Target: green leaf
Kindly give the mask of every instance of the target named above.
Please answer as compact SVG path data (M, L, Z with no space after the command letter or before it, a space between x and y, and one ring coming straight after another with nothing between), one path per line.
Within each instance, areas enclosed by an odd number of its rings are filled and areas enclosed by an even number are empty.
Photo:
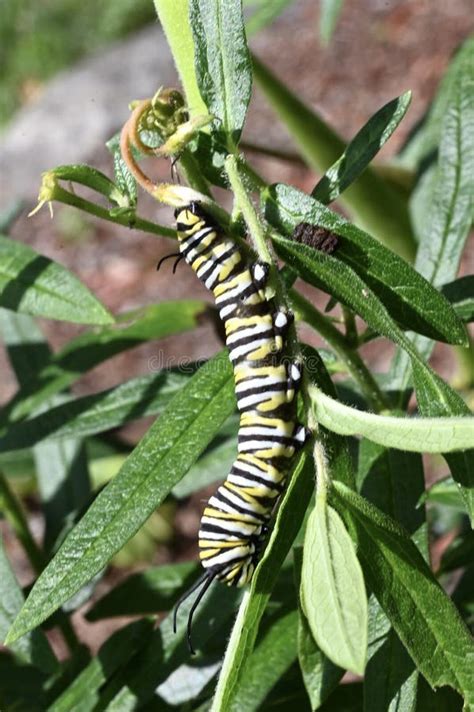
M406 529L424 556L428 559L428 541L424 507L420 506L422 502L425 489L425 482L422 458L419 454L402 450L393 450L387 449L364 438L359 445L358 458L357 489L361 495L397 521Z
M367 652L367 600L362 572L357 559L351 539L338 514L326 503L326 497L320 494L316 498L316 505L310 515L307 525L304 546L302 576L302 592L305 613L311 630L317 644L333 663L356 674L363 674Z
M406 204L399 194L369 167L348 187L340 198L341 203L359 226L406 259L413 260L415 247ZM254 57L254 75L260 87L282 121L298 147L305 162L318 173L323 173L342 156L345 149L345 144L322 119L305 105L262 64Z
M320 38L323 44L327 45L331 38L341 11L343 6L343 0L322 0L320 6L319 30Z
M109 358L141 344L143 342L190 330L198 324L199 317L208 306L203 302L196 300L183 300L152 305L120 315L115 325L85 332L71 341L51 358L38 373L33 374L22 386L20 390L4 409L0 421L3 426L7 419L11 421L22 418L38 407L52 395L66 388L76 381L81 375ZM158 355L150 359L149 368L156 371L164 367Z
M34 457L36 469L36 476L46 522L43 545L46 551L50 551L67 522L70 515L81 510L90 500L91 490L88 463L84 444L79 440L70 438L59 442L53 442L41 443L34 448Z
M66 689L48 708L48 712L69 712L73 710L84 712L92 712L99 699L100 688L116 671L130 660L138 648L142 647L149 638L153 628L153 621L142 620L131 623L113 634L101 647L98 653Z
M0 536L0 644L2 644L13 621L21 608L24 601L23 594L5 553L2 539ZM19 661L30 664L47 674L55 672L58 666L57 661L47 639L41 630L35 630L10 646L11 650Z
M60 444L41 444L34 447L33 453L36 477L44 509L46 528L44 536L44 548L48 550L63 527L65 519L70 512L77 510L85 504L90 493L90 487L86 457L80 441L70 439ZM51 358L51 352L38 327L32 318L26 315L21 315L5 310L0 310L0 330L2 331L9 359L20 387L27 383L28 377L40 371ZM46 407L54 405L51 400ZM48 417L47 412L42 418Z
M364 678L364 712L371 712L375 710L383 710L387 712L415 712L417 708L417 694L419 683L419 676L416 667L391 626L383 610L375 597L371 596L369 600L369 655Z
M472 223L474 187L474 74L472 70L472 49L461 53L461 60L455 62L455 74L450 81L450 89L444 110L436 173L433 180L424 180L420 188L426 208L420 222L421 226L420 243L415 264L416 269L435 286L440 287L455 278L467 237ZM410 365L404 354L397 354L391 371L397 375L393 385L400 391L407 387L410 374ZM435 344L416 336L412 342L423 358L428 359ZM414 197L416 207L417 193Z
M443 123L450 104L452 100L452 94L458 79L459 72L465 71L474 50L474 37L466 39L454 55L447 69L442 78L435 97L429 109L428 114L397 157L397 162L412 169L417 170L429 161L438 150Z
M416 262L417 267L434 285L442 285L455 276L463 246L469 232L472 220L474 185L474 79L472 72L472 57L466 57L464 64L460 67L459 72L443 122L438 161L438 173L431 200L432 209L431 218L422 236Z
M120 426L131 421L160 412L169 401L188 381L192 372L189 365L190 374L183 373L178 370L163 370L157 373L135 378L110 389L78 398L71 397L37 416L13 424L0 439L0 453L30 447L39 442L62 440L66 438L97 434Z
M467 275L444 285L441 290L444 295L451 303L460 319L467 323L474 321L474 275Z
M114 480L101 492L77 526L70 533L56 555L39 578L10 632L9 639L14 640L43 621L106 565L112 556L132 537L197 458L235 406L232 371L226 352L223 352L204 365L170 403L160 419L153 425L129 457Z
M141 573L133 574L93 604L86 614L87 620L92 622L110 617L153 614L157 612L170 610L178 598L194 581L198 572L198 566L194 561L153 567Z
M222 122L222 130L226 133L229 150L233 150L237 144L243 127L252 89L252 75L250 58L245 35L241 0L226 0L225 4L218 0L190 0L190 19L195 48L195 61L197 80L200 91L210 113Z
M356 178L361 175L375 156L393 133L405 115L411 100L411 92L409 91L389 102L376 112L349 143L340 158L327 170L311 193L313 197L325 205L337 199Z
M358 485L360 493L387 514L403 525L426 559L428 558L428 539L424 507L418 504L425 485L422 459L419 454L387 449L364 438L359 444ZM375 598L369 598L369 653L364 679L364 709L368 712L375 709L385 709L391 712L414 712L419 684L419 673L386 616Z
M313 386L309 389L316 419L330 430L343 435L353 435L360 434L372 441L381 445L411 452L449 452L465 449L472 441L474 430L474 417L444 418L399 417L378 415L358 410L340 403Z
M310 700L312 710L317 710L327 698L338 684L344 673L343 669L338 667L332 663L317 645L312 634L306 617L302 608L301 596L298 596L299 613L298 632L297 642L298 646L298 657L305 688ZM303 552L302 547L294 547L295 580L297 592L301 590L301 571L303 559Z
M76 277L61 265L37 253L28 246L0 235L0 306L18 312L59 320L82 324L111 324L114 320L110 313Z
M331 500L348 526L352 536L355 540L367 583L371 588L397 633L421 672L432 687L450 685L464 697L467 706L474 702L474 681L472 675L474 660L474 644L454 605L435 579L422 556L405 531L395 521L339 482L333 482Z
M261 560L252 578L250 589L245 592L226 651L212 707L213 711L229 709L232 705L241 680L247 659L253 650L260 622L280 569L302 522L314 485L313 479L314 473L311 459L303 454L294 472L279 508L271 535Z
M465 328L449 303L434 287L403 260L364 232L312 198L290 186L278 184L269 188L263 196L265 217L275 228L284 234L291 236L296 226L303 221L324 228L338 235L338 244L334 259L343 263L359 276L381 300L391 316L403 326L440 340L463 345L467 345ZM308 246L304 251L295 242L291 245L285 243L284 248L289 252L290 266L297 268L306 256L308 261L306 270L311 268L314 261L319 259Z
M191 117L207 114L206 106L201 96L197 83L195 66L194 45L189 15L189 0L154 0L155 6L159 20L168 41L185 93Z
M284 613L270 623L270 627L247 660L244 671L230 707L226 708L230 712L239 712L244 709L248 712L257 712L265 703L266 697L293 663L297 655L297 635L298 613L295 609Z
M112 203L124 207L128 205L126 192L125 194L120 190L121 186L112 182L107 176L97 169L87 165L77 164L71 165L64 165L56 167L48 173L57 179L77 183L95 191L107 198ZM109 146L106 146L111 150Z
M418 363L412 363L418 406L423 416L433 416L447 419L451 416L452 422L460 416L473 421L470 410L463 400L453 389L440 379L427 378L425 373ZM471 438L464 446L463 451L449 454L449 450L441 449L450 468L452 475L459 487L472 523L474 524L474 448L466 449L474 443L474 428L471 428Z

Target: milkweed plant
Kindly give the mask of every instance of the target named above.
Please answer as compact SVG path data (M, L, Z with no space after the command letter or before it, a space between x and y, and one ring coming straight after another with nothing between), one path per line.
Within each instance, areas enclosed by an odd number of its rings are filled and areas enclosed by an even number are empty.
M6 646L0 654L0 707L4 711L193 710L363 710L372 712L474 709L474 646L469 630L474 614L474 421L466 402L472 400L474 379L467 324L474 319L474 278L457 274L471 226L474 188L474 39L467 39L450 62L426 116L388 166L371 163L410 109L410 91L384 104L347 144L248 50L247 36L279 13L288 2L260 2L246 18L240 0L154 0L182 86L157 88L155 96L134 101L124 129L106 143L113 156L113 178L87 165L62 165L43 174L38 205L61 203L156 238L177 238L175 224L162 225L140 217L140 198L145 191L172 207L200 204L249 261L268 264L267 298L294 317L287 343L289 356L301 364L302 380L297 399L298 418L311 433L294 462L278 504L271 512L266 541L249 584L239 589L214 580L194 613L192 657L185 630L194 597L182 602L173 631L173 609L203 573L198 561L171 563L130 575L100 598L94 591L111 560L159 510L225 478L236 455L238 426L232 366L225 348L204 363L154 370L103 391L78 397L69 390L78 378L109 359L137 345L194 329L205 315L218 319L218 310L207 301L186 298L150 304L132 312L113 314L68 269L6 236L0 237L0 325L18 388L0 414L0 507L37 576L32 588L23 591L0 545L0 635ZM251 163L241 135L254 84L296 145L300 158L320 176L310 193L262 177ZM15 476L21 466L33 468L46 529L41 547L32 536ZM79 641L72 613L87 602L88 621L128 617L94 655ZM85 329L54 353L36 323L37 317L85 325ZM159 415L135 447L126 451L104 434L128 422L150 415ZM394 343L394 355L383 373L373 371L360 348L381 339ZM454 366L452 384L440 377L428 362L437 342L448 344ZM174 176L165 184L154 183L146 172L152 161L169 161ZM321 32L328 42L340 2L322 2ZM120 464L112 478L104 473L93 489L89 471L110 458ZM68 654L59 661L46 634L56 627ZM443 477L427 487L423 470L434 458ZM325 343L319 350L301 340L302 323ZM432 565L429 543L445 540L441 559ZM327 295L325 310L315 304L313 287ZM321 237L337 246L333 251L321 249ZM97 200L80 196L84 185Z

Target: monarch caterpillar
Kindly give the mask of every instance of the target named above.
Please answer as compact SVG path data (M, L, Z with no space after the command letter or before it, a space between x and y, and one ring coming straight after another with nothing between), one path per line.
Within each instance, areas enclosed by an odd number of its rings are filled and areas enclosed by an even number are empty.
M213 292L220 317L224 324L229 355L234 371L235 387L240 419L238 438L238 455L226 480L209 499L202 516L199 533L200 559L205 571L194 587L177 602L174 615L175 631L177 610L182 601L196 589L202 587L189 613L187 630L189 647L192 654L191 631L193 613L214 578L239 588L250 581L263 546L273 508L282 492L291 461L306 439L309 431L296 421L296 395L301 379L301 368L297 362L289 362L284 356L285 338L292 319L292 314L276 308L273 301L266 298L264 289L268 276L269 266L262 262L249 263L234 242L226 236L197 201L175 211L181 257L189 264L206 287Z

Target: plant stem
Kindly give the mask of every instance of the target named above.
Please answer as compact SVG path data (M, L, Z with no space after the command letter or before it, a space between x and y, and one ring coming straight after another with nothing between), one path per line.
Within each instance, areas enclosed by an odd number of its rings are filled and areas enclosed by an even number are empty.
M341 305L342 309L342 314L345 327L345 337L348 344L352 347L356 347L358 343L358 334L356 326L354 313L350 309L343 305Z
M128 215L114 215L107 209L97 204L91 202L66 190L59 185L55 185L52 193L51 200L66 204L105 220L132 229L136 229L151 234L176 239L176 231L168 227L157 224L135 216L131 219Z
M301 319L314 328L327 343L332 347L339 357L346 365L350 374L359 386L363 394L374 411L379 412L389 407L384 395L367 367L355 349L349 346L346 339L338 330L327 317L322 314L296 290L292 289L290 293L290 302L295 312L299 315Z
M241 178L238 166L238 160L234 155L230 155L226 158L225 165L230 184L248 227L257 253L261 259L269 264L274 266L274 261L268 245L265 239L265 234L252 203L247 193Z
M317 496L326 500L331 481L326 454L323 444L321 440L316 439L314 444L313 455L315 465L317 480L316 478Z

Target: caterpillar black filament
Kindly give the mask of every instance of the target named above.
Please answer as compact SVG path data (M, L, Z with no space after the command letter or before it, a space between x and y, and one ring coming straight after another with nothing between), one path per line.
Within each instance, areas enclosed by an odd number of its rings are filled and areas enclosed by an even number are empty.
M296 422L296 394L301 378L301 370L298 362L288 363L284 356L285 339L292 315L276 308L272 300L266 298L264 289L268 275L268 265L260 262L249 264L235 243L223 233L199 203L194 202L175 211L181 254L207 288L213 292L220 316L224 324L229 355L234 371L236 396L240 417L237 457L226 480L209 500L202 516L199 534L200 560L206 572L194 587L203 586L191 609L188 620L188 642L192 652L190 633L194 610L212 581L217 578L229 585L242 586L250 581L265 539L268 523L277 500L282 492L292 459L307 437L306 428Z

